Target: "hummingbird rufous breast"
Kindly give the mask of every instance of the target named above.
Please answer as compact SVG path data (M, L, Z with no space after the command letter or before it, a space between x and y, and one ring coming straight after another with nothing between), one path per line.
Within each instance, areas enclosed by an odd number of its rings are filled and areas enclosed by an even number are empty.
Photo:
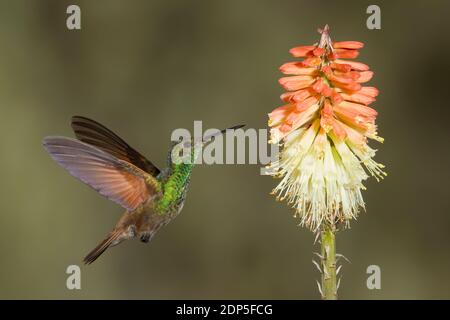
M203 145L216 135L225 133L226 130L233 130L243 127L243 125L235 126L197 140L172 142L168 155L167 168L160 170L152 163L131 147L117 135L96 121L80 116L73 116L71 124L77 139L55 136L45 137L43 141L44 148L56 162L68 171L72 175L88 185L110 200L122 206L126 211L122 215L114 228L101 243L96 246L83 260L87 264L94 262L105 250L126 240L138 237L145 243L149 242L158 230L176 217L182 209L185 201L193 167ZM185 153L186 148L191 151Z

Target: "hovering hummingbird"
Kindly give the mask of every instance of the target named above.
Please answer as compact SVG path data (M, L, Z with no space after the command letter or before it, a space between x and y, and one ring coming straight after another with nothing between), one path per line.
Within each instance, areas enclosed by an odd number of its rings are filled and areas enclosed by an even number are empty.
M193 140L186 142L181 141L173 142L169 150L167 168L160 170L152 163L131 147L122 139L110 130L96 121L80 116L73 116L71 124L77 139L54 136L44 137L43 144L45 149L55 161L71 174L97 191L102 195L120 205L126 209L113 229L102 242L97 245L83 260L87 264L94 262L105 250L126 240L138 237L145 243L149 242L158 230L176 217L182 209L185 201L193 167L201 146L216 136L226 131L240 128L245 125L235 126L205 137L198 141ZM188 148L189 152L182 152Z

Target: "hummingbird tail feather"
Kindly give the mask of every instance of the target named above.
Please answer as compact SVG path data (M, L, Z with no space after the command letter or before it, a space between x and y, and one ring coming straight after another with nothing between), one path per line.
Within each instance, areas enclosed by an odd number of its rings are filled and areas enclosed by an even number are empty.
M123 232L119 231L114 231L109 234L107 238L105 239L92 250L83 260L85 264L91 264L112 245L114 245L114 242L120 238Z

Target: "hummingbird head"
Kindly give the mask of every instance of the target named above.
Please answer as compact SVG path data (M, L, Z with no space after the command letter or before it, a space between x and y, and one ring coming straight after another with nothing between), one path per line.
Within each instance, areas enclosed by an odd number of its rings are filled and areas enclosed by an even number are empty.
M172 146L169 153L169 160L170 164L195 164L195 162L202 150L202 147L207 143L211 141L217 136L225 133L229 130L235 130L243 127L246 125L237 125L232 127L217 131L211 134L207 135L202 138L198 139L190 139L189 141L185 141L182 137L177 141L173 142Z

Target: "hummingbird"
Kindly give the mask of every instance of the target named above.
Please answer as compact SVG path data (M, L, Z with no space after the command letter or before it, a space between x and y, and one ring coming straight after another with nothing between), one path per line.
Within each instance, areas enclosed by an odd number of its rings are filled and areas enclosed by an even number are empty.
M179 140L171 143L167 159L167 167L162 170L158 169L154 164L129 145L121 138L103 125L91 119L80 116L72 116L71 125L77 139L58 136L48 136L43 139L43 146L53 159L72 175L92 188L108 199L120 205L126 210L121 216L113 229L83 260L85 264L91 264L109 248L129 239L138 238L146 244L152 239L156 232L175 218L181 211L184 205L195 161L198 157L202 146L216 136L230 130L242 128L243 124L219 131L201 139L186 141Z

